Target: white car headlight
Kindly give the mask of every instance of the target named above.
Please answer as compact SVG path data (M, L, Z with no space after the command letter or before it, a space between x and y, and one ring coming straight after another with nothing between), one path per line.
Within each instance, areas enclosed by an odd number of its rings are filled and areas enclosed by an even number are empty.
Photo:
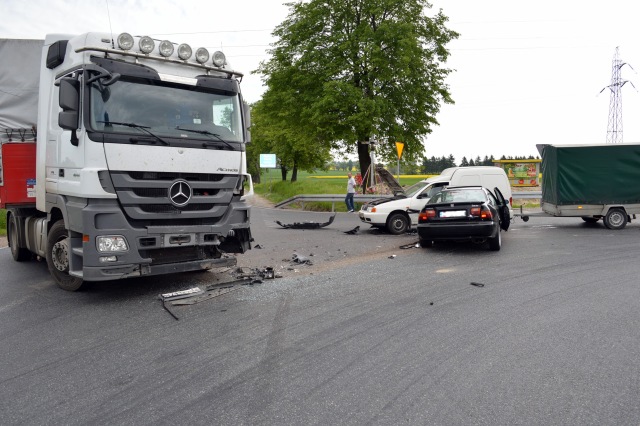
M101 236L97 237L97 248L98 252L121 252L128 251L128 245L126 240L124 236L114 235L109 236Z

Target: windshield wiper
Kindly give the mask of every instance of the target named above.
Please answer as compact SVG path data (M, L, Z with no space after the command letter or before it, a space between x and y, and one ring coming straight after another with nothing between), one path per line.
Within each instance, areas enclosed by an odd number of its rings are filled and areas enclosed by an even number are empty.
M124 126L141 130L151 136L156 140L160 142L165 145L170 146L169 142L166 141L149 130L150 126L145 126L134 123L119 122L109 121L96 121L99 123L104 123L105 126L112 125L117 125ZM143 141L143 140L136 138L131 137L129 141L135 143L139 141Z
M176 129L179 130L201 134L206 135L210 137L214 137L217 141L221 142L228 146L231 150L235 150L235 148L229 143L220 137L220 135L204 130L200 130L188 129L177 126ZM203 143L202 146L204 147L211 146L211 145L207 143Z

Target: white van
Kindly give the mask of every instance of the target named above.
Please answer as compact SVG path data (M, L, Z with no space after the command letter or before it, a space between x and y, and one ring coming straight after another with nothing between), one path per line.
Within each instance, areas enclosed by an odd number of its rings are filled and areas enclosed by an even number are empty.
M483 186L492 191L497 187L503 195L505 199L509 201L511 218L513 217L512 206L512 190L506 174L502 168L490 166L472 166L470 167L454 167L446 169L441 174L419 182L405 189L403 193L397 194L392 198L386 198L372 201L363 205L359 213L361 221L376 227L385 228L392 234L401 234L406 232L413 226L417 225L419 212L431 197L441 191L443 187L452 186Z

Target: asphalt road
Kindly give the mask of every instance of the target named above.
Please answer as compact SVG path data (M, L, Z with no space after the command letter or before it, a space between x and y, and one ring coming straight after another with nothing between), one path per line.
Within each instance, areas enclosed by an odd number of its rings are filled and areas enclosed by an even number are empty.
M157 297L159 293L224 280L225 274L196 273L94 284L75 294L56 289L43 262L14 263L7 249L0 249L0 411L3 424L454 424L466 425L559 424L640 424L640 264L639 225L635 221L622 231L610 231L601 224L587 225L579 219L532 218L527 224L518 219L504 236L500 253L470 244L439 244L429 249L398 249L417 237L380 234L363 226L357 236L343 233L359 224L356 214L339 213L331 227L315 230L281 230L273 221L326 221L328 214L254 209L252 223L257 245L264 246L238 258L239 267L272 266L285 277L236 290L193 306L175 307L179 322L164 311ZM313 258L313 265L296 265L289 262L293 252Z

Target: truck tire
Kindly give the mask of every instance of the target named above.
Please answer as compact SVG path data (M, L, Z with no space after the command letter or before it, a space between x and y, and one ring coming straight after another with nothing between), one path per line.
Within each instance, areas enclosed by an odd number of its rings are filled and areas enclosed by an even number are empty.
M407 232L409 228L410 224L409 219L405 214L401 213L395 213L390 216L387 223L387 228L390 233L395 235L399 235Z
M58 286L63 289L69 291L76 291L80 289L84 281L80 278L69 275L69 261L71 253L71 248L69 244L69 237L63 220L58 220L51 228L48 235L47 240L46 258L49 271L55 280Z
M19 236L20 228L18 225L18 219L13 213L10 217L7 230L8 232L9 245L10 245L12 256L14 260L20 262L29 260L33 257L27 248L21 247L19 243L20 239Z
M499 229L497 235L497 236L493 238L489 238L488 241L489 245L489 249L492 251L499 251L501 248L501 233Z
M622 229L626 226L627 222L627 214L623 209L619 208L613 208L609 210L604 218L604 223L607 228L614 230L618 230Z

